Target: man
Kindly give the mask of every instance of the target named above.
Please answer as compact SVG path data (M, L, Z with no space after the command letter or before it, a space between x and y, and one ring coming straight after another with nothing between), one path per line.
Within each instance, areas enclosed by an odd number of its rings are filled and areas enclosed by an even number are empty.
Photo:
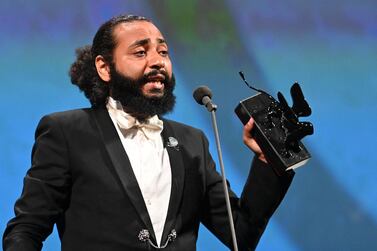
M25 178L23 193L15 205L16 217L9 222L3 238L4 251L40 250L43 242L52 231L53 225L57 224L63 250L151 250L157 248L165 248L169 250L195 250L200 221L228 247L232 245L221 178L208 151L208 141L200 130L173 121L162 119L162 115L172 110L175 102L173 91L175 82L167 44L159 30L147 19L137 16L118 16L103 24L96 33L92 45L78 50L76 62L72 65L70 73L72 82L83 91L92 104L92 108L55 113L42 118L36 131L36 139L32 154L32 165ZM250 174L240 199L230 192L234 221L240 250L254 250L269 219L283 198L293 177L292 171L281 177L277 177L264 158L263 154L251 135L253 124L252 119L244 128L243 141L256 154Z

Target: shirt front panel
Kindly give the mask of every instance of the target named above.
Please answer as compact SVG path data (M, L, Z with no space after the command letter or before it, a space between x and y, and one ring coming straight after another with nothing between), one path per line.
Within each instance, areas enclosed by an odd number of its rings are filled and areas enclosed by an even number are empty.
M162 137L155 137L151 139L147 138L143 132L137 128L133 128L125 130L119 127L114 110L118 108L112 102L115 100L109 100L107 107L111 118L114 124L131 164L134 173L139 186L152 223L158 245L160 245L162 235L168 209L171 191L171 170L169 156L167 151L163 144Z

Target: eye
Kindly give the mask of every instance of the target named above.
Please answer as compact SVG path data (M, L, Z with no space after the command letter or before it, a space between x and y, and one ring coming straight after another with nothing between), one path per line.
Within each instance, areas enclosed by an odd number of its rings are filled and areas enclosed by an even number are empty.
M170 54L169 53L168 50L162 50L159 52L161 56L166 57Z
M144 50L141 50L137 51L133 54L138 57L142 57L146 55L146 51Z

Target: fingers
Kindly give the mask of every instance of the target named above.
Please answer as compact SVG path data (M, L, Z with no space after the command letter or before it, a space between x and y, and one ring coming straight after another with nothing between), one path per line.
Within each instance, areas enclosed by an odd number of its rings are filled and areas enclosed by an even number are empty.
M254 127L254 119L251 117L247 124L244 126L243 133L243 140L246 145L248 140L253 138L252 131Z
M247 143L250 139L253 139L252 134L252 130L254 126L254 119L251 117L247 124L244 126L243 133L243 140L246 145Z
M243 133L243 141L245 145L249 148L257 155L259 159L267 163L267 161L266 161L263 153L260 147L254 138L253 139L252 131L254 127L254 119L251 117L247 124L244 126Z
M251 116L247 124L245 125L244 130L246 130L251 136L251 130L253 129L254 125L254 120Z

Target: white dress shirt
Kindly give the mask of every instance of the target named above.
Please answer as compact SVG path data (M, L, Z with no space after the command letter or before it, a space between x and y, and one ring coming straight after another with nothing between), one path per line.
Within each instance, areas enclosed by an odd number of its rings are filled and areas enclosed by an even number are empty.
M139 186L154 229L158 246L160 246L161 239L167 214L171 190L171 171L169 157L166 149L164 148L161 133L164 123L155 116L147 120L145 127L141 124L135 118L123 111L121 103L109 97L107 105L107 109L113 122L126 152L131 163L132 168Z

